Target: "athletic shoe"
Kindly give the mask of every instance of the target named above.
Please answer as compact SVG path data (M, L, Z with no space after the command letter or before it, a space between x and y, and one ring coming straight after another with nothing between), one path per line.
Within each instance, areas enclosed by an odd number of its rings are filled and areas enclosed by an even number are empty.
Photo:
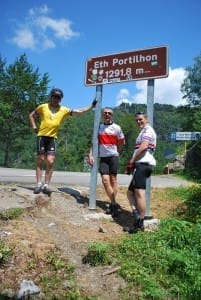
M34 193L35 194L39 194L41 191L41 186L37 186L36 188L35 186Z
M136 220L135 218L133 225L131 226L125 226L123 229L123 231L128 232L130 234L136 233L140 231L144 231L144 219L140 219Z
M51 195L51 190L46 186L44 186L42 192L43 190L43 193L49 196Z
M123 231L126 232L128 232L130 234L137 233L138 231L136 226L125 226L124 228L123 226Z
M117 203L113 204L110 204L109 208L106 209L106 214L111 214L112 217L116 217L118 214L119 208L120 210L120 205Z
M144 231L144 219L140 219L139 221L138 228L139 231Z
M134 209L133 212L133 216L136 223L137 225L139 223L140 215L137 209Z

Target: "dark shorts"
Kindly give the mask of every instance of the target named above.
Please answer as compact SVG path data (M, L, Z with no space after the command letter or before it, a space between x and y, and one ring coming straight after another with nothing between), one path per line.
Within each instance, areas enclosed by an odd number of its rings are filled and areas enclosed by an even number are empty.
M135 168L134 170L133 177L129 185L128 190L133 191L136 189L146 189L146 179L151 176L152 170L152 166L146 163L135 163Z
M38 137L37 138L37 153L38 155L42 154L51 155L55 155L56 151L56 139L52 137L40 136Z
M101 175L106 174L117 174L117 172L119 164L119 157L117 156L113 156L109 157L101 157L100 160L99 167L99 171Z

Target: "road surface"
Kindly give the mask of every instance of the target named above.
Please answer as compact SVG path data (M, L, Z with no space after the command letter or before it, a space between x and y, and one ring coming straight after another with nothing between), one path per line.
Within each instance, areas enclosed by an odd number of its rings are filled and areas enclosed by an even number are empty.
M83 172L70 172L54 171L52 179L52 184L78 185L81 186L90 186L91 174ZM8 168L4 168L0 167L0 182L3 183L16 182L27 183L31 183L35 184L35 170L21 169ZM155 175L151 177L151 186L154 187L161 188L170 187L187 186L193 183L176 177L172 175ZM126 175L122 174L118 174L118 185L128 186L131 179L131 176ZM101 184L101 179L99 174L97 174L97 185Z

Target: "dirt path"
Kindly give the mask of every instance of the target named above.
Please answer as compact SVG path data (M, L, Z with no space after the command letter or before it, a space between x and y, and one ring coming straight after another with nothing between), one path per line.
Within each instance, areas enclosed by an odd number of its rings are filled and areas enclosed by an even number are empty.
M44 194L34 195L32 189L16 186L2 186L0 190L1 196L1 210L16 207L26 207L26 211L21 219L5 223L7 224L0 228L1 233L12 233L4 238L12 244L12 240L15 240L16 255L18 258L13 271L15 274L15 279L9 279L9 272L4 274L4 280L13 280L12 284L17 288L22 280L26 278L27 274L24 266L25 262L19 259L20 256L25 256L29 253L31 248L35 255L40 256L46 251L55 245L61 249L62 256L67 258L69 262L75 265L76 282L80 290L84 290L87 295L99 295L101 299L108 300L118 300L118 290L120 286L124 286L124 282L115 272L107 276L102 276L110 267L91 267L87 264L83 264L82 260L87 252L86 247L89 242L100 241L111 241L116 239L123 235L122 229L120 225L113 221L111 217L104 214L104 209L107 203L103 201L100 208L99 201L96 212L88 209L88 199L89 193L88 189L80 191L76 187L72 188L60 188L60 192L56 187L50 198ZM105 218L97 219L96 217L101 215ZM102 193L100 189L99 194Z

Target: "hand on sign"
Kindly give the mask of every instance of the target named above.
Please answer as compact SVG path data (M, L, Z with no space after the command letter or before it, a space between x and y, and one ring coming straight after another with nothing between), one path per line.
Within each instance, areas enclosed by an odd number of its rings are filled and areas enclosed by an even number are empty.
M92 101L92 106L95 107L98 101L96 98Z

